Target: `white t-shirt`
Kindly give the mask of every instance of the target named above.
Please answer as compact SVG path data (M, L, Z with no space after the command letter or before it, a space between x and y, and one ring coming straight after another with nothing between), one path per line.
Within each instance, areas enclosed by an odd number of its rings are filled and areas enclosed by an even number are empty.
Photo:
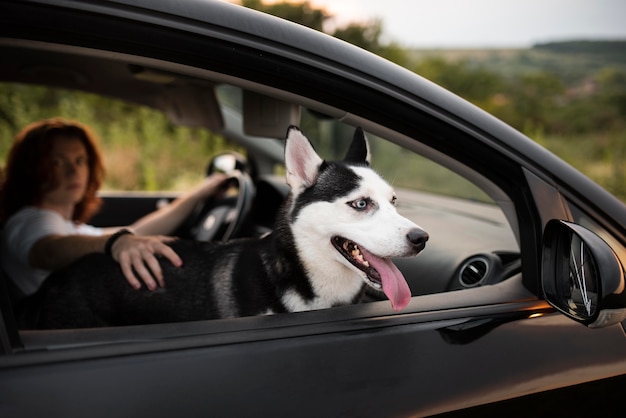
M84 235L99 236L103 234L103 229L85 224L77 224L64 218L55 211L33 207L25 207L9 218L3 228L0 246L2 267L5 272L25 295L29 295L35 293L50 273L50 271L34 268L29 265L28 260L31 247L41 238L51 235L71 235L75 234Z

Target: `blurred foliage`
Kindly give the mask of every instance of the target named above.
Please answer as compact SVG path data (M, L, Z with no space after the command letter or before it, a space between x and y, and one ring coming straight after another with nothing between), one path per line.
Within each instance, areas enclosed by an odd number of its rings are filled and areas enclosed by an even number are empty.
M332 36L353 44L378 55L404 66L408 65L408 58L405 49L395 42L385 43L381 43L381 37L383 33L383 22L379 19L374 19L364 24L352 23L342 28L338 28L332 32Z
M159 111L96 95L73 91L18 84L0 84L0 154L3 162L14 137L24 127L34 121L58 116L78 121L91 127L98 137L102 149L106 150L104 157L108 175L104 186L104 190L183 190L200 181L210 157L226 148L237 149L226 142L223 138L204 129L175 126Z
M535 49L553 52L571 54L585 54L599 57L603 60L608 59L613 62L619 64L626 64L626 55L624 51L626 47L626 41L617 40L611 41L591 41L583 40L581 41L568 41L544 43L535 45Z
M407 51L395 42L384 43L381 39L383 34L383 22L379 19L373 19L365 23L349 23L345 26L325 31L325 23L333 20L334 16L323 9L316 9L308 0L297 3L285 1L279 2L265 3L261 0L241 0L240 4L246 7L265 12L328 34L335 37L346 41L402 65L408 63Z
M526 71L511 73L497 70L487 64L481 65L481 58L446 59L436 53L415 62L411 69L491 113L524 133L568 162L626 203L626 69L614 61L612 52L605 66L601 66L585 75L572 78L569 66L563 66L559 71L550 60L549 70L539 65ZM595 67L602 60L595 51ZM626 47L622 53L626 55Z
M266 3L262 0L241 0L240 4L245 7L257 10L295 22L319 31L323 31L324 22L331 17L322 9L316 9L307 1L297 4L286 2Z

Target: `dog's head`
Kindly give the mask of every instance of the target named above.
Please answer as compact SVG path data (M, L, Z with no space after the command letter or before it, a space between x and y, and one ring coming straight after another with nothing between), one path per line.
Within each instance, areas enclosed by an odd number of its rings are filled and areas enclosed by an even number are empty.
M295 240L308 272L318 272L320 277L348 277L363 281L372 288L384 291L396 311L404 308L410 300L411 292L403 276L391 261L392 257L414 256L424 249L428 234L414 223L398 214L394 205L396 198L393 188L369 166L369 147L362 129L357 127L351 146L343 161L324 162L317 154L309 141L297 127L289 127L285 155L287 181L292 191L291 221ZM326 285L340 292L343 284L336 281ZM336 271L344 272L338 275Z

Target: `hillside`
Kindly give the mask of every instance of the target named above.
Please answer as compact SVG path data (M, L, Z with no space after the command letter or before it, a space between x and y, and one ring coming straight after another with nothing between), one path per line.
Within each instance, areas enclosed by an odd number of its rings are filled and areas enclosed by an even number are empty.
M595 74L602 69L609 67L626 71L626 39L617 41L575 41L538 44L531 48L521 49L413 49L408 52L411 60L418 62L428 58L440 58L450 61L464 61L472 66L488 69L499 74L509 77L531 72L545 71L557 74L566 85L578 84L586 78Z
M626 41L578 41L540 44L524 49L407 50L414 71L460 95L515 127L560 156L626 202Z

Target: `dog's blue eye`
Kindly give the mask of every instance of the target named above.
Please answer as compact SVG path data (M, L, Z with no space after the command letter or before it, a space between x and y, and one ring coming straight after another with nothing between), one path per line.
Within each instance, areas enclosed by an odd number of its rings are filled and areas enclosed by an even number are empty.
M349 203L352 208L359 210L365 210L370 204L370 199L368 198L362 198L364 199L359 199L351 202Z

